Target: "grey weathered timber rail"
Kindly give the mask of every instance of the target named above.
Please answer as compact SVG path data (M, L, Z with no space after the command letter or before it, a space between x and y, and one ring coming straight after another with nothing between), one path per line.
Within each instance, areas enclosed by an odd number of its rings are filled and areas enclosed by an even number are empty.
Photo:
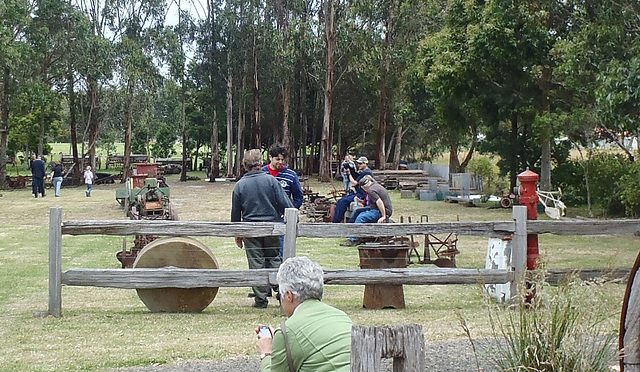
M62 234L71 235L113 235L117 236L141 234L146 235L171 236L207 236L230 237L242 236L246 237L279 236L285 234L285 225L281 223L273 223L247 222L243 223L217 222L191 221L137 220L89 220L85 221L65 221L62 225Z
M62 273L62 284L70 286L86 286L107 287L125 289L137 289L167 287L184 288L221 287L248 287L267 284L277 285L276 277L277 269L242 270L190 269L170 267L153 269L105 269L71 268ZM503 270L445 268L393 268L395 269L329 270L324 271L325 284L338 285L392 284L420 285L431 284L472 284L476 283L495 284L502 284L513 280L514 273Z
M527 221L527 234L538 234L549 233L557 235L598 235L621 234L631 234L640 233L640 220L636 219L615 219L611 220L564 220L560 221L554 220L535 220Z

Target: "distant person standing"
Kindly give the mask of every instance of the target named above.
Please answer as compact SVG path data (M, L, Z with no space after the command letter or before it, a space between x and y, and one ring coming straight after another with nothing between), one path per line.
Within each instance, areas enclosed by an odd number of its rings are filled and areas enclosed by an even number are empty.
M54 186L55 193L55 197L59 197L60 196L60 192L61 184L63 180L63 168L60 162L61 161L55 161L54 164L51 174L52 179Z
M344 187L344 191L348 193L350 192L352 186L353 186L350 180L350 176L356 178L358 173L355 164L351 158L351 156L347 154L341 164L341 169L340 167L341 174L343 178Z
M91 166L87 166L85 171L84 172L84 182L87 186L86 196L89 197L91 196L93 180L94 178L93 172L91 170Z
M276 179L262 171L262 154L260 149L253 149L246 152L242 163L247 172L236 184L232 196L231 222L281 222L286 208L293 208L292 202ZM266 236L264 237L235 237L236 245L240 248L244 247L250 269L273 268L278 268L282 262L279 255L280 245L280 238L276 236ZM267 308L268 304L267 293L267 287L257 286L252 288L256 298L253 307L260 308Z
M37 198L39 192L43 198L44 196L45 198L44 179L46 175L46 168L44 162L39 155L36 159L35 154L32 157L31 169L32 173L32 186L34 197Z

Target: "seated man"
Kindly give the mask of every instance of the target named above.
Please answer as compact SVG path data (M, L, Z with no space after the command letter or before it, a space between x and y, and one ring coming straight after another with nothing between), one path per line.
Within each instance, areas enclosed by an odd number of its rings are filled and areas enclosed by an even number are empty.
M382 186L376 183L375 179L371 176L365 176L360 182L360 186L366 191L368 200L368 208L364 208L357 210L357 211L354 223L387 223L392 214L392 209L391 200L388 191ZM349 240L340 246L353 246L359 243L357 238L349 238Z
M352 321L344 312L321 302L323 295L323 271L319 264L313 262L306 257L293 257L286 260L279 268L277 279L280 290L282 308L289 318L276 329L269 327L270 332L261 333L257 327L258 338L257 347L261 354L261 371L337 371L350 372L351 333Z
M351 193L340 199L336 204L336 206L332 220L333 223L338 223L343 221L345 213L356 196L360 199L365 199L365 191L360 187L359 182L362 178L368 175L373 177L373 172L368 167L368 159L363 156L356 160L359 170L359 175L354 175L349 172L350 181L352 186L356 188L356 193Z

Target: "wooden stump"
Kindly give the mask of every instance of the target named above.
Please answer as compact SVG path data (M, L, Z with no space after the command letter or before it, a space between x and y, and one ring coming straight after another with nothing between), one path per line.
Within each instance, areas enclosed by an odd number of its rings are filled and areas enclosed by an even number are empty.
M619 345L623 354L620 361L621 372L640 372L640 276L639 268L640 264L640 254L639 254L630 275L627 286L621 317Z
M352 329L351 354L351 372L360 372L381 371L381 358L393 358L393 372L425 371L425 363L424 337L421 324L404 324L391 326L375 326L367 327L354 325Z

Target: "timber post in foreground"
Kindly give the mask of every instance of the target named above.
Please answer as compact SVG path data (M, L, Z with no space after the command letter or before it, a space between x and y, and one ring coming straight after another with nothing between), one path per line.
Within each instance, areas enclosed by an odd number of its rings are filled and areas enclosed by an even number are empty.
M425 363L424 336L421 325L415 324L405 324L390 326L370 326L372 327L353 325L351 336L351 372L358 372L381 371L381 358L393 358L393 371L402 372L425 371Z
M62 270L62 233L61 229L62 223L62 208L56 207L50 209L49 234L49 302L48 313L55 317L61 317L61 305L62 307L61 290L62 284L61 280Z

